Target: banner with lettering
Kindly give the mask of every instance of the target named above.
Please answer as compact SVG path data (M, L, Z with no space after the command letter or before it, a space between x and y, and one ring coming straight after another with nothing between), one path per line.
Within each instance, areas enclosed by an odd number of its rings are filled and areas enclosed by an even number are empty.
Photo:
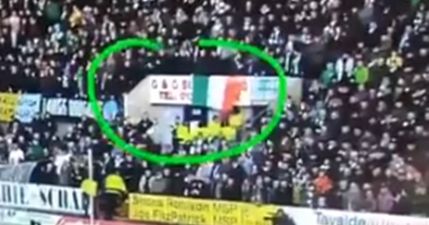
M50 98L45 100L43 107L45 112L49 113L53 116L67 116L73 118L80 118L84 116L94 118L94 114L92 110L91 105L88 100L80 99L53 98ZM105 102L104 103L100 101L99 105L104 115L104 118L110 121L121 113L121 105L114 98Z
M71 117L81 117L85 116L87 117L94 118L94 114L92 110L91 105L88 101L84 100L74 99L70 99L68 105L68 109L69 114L67 114ZM99 106L101 107L103 114L104 118L108 121L112 121L119 115L120 111L120 105L116 100L112 99L103 103L99 101Z
M68 114L68 99L64 98L49 98L44 100L44 112L49 114L53 116L67 116Z
M188 105L192 103L192 80L191 76L170 76L156 75L149 77L150 89L150 100L152 104L161 104L184 105Z
M18 108L16 113L15 116L16 119L23 123L31 123L36 116L40 113L41 107L42 95L40 94L22 94L20 98Z
M351 211L338 210L318 209L285 206L281 208L288 216L292 222L289 224L300 225L388 225L429 225L429 219L412 216L406 216L392 215L377 213L349 212Z
M4 182L0 181L0 191L1 195L0 202L0 207L5 207L15 209L35 210L53 213L61 213L79 215L86 215L88 210L89 201L86 195L85 196L81 189L75 188L55 186L20 183Z
M18 94L6 93L0 93L0 121L3 122L9 122L13 121L16 111L18 107L19 101L20 96Z
M41 112L50 114L52 116L79 118L83 116L94 117L92 110L88 101L83 99L72 99L57 97L49 97L45 98L40 94L24 94L0 93L0 122L10 122L15 119L23 123L31 123ZM123 107L120 99L112 98L104 102L99 102L102 111L106 120L111 121L123 112Z
M130 206L129 217L131 220L157 222L173 224L202 225L230 225L235 224L258 225L269 225L272 223L264 218L276 212L277 207L268 205L260 205L245 203L222 201L201 200L185 198L156 196L146 195L130 194Z
M85 116L89 117L93 117L93 114L89 104L88 101L84 100L72 99L70 101L69 99L68 110L68 115L71 117L81 117Z

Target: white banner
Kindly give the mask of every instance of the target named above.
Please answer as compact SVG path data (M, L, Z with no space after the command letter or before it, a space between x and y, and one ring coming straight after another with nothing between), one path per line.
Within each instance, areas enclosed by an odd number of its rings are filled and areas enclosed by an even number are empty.
M85 116L92 118L94 118L94 114L91 107L90 103L88 101L80 99L51 98L45 100L44 108L44 112L46 112L54 116L68 116L74 118L79 118ZM104 107L107 106L100 101L99 104L104 114L117 116L119 112L119 105L116 101L112 100L107 102L111 102L114 101L115 105L111 104L107 105L110 107Z
M88 101L82 100L71 99L69 102L68 109L69 107L69 116L72 117L79 117L86 116L92 118L94 118L94 114L93 113L90 105Z
M45 99L44 110L44 112L54 116L67 116L68 109L67 104L68 100L65 98L48 98L50 99Z
M429 225L429 219L425 218L421 218L408 216L400 216L384 214L374 213L363 213L353 212L334 210L317 210L306 208L282 207L284 211L288 216L292 218L296 225Z
M69 100L69 116L74 117L78 117L87 116L87 114L88 102L83 100Z
M192 103L192 76L165 76L159 75L157 76L149 76L150 92L150 102L153 104L162 104L183 105L187 105ZM146 97L145 95L141 97Z
M22 211L7 209L0 209L0 224L5 225L56 225L60 222L62 217L60 216L55 215L38 213Z
M20 98L19 104L15 116L16 119L23 123L31 123L36 116L40 113L42 96L41 94L22 94Z
M44 185L0 182L0 207L5 207L19 209L37 210L51 212L81 215L85 215L88 207L88 199L80 189L74 188L54 186Z

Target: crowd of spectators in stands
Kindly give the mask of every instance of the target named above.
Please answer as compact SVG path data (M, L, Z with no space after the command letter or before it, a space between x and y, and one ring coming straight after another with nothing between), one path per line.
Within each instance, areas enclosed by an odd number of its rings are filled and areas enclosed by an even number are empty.
M110 145L92 120L84 118L69 129L64 137L56 136L55 118L44 114L27 127L14 122L0 136L0 156L13 165L25 160L35 161L50 158L43 183L66 185L78 187L85 176L85 154L89 147L94 151L96 180L102 182L104 175L120 170L130 192L152 193L289 205L401 214L415 214L428 207L429 168L427 164L429 132L429 68L427 63L429 47L429 5L423 0L326 0L318 1L304 0L270 1L248 0L189 0L177 1L127 0L65 1L43 0L17 0L13 1L0 1L0 91L27 92L41 92L48 95L85 96L85 72L90 59L103 47L117 39L129 37L150 37L163 42L167 46L158 54L142 50L127 51L108 60L98 74L98 83L102 93L119 94L129 90L148 73L187 73L268 75L274 73L268 67L249 56L218 50L209 51L195 47L195 40L201 37L234 39L257 45L278 57L289 75L303 77L308 83L301 104L288 103L282 121L268 140L254 147L241 157L197 166L165 167L139 161ZM137 125L127 124L119 117L114 125L120 135L137 145L158 151L147 132L154 122L146 117ZM175 151L181 154L201 154L222 149L232 144L217 137L176 146ZM263 127L271 117L269 109L255 124L245 124L244 129L252 135Z

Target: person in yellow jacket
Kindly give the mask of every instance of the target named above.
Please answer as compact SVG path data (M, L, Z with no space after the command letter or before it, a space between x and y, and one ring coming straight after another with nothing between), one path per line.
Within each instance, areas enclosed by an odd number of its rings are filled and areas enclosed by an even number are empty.
M198 126L194 126L192 127L191 125L190 130L190 137L192 141L197 139L201 137L200 128L199 124Z
M117 211L122 205L127 195L127 189L125 183L123 179L118 172L116 172L109 175L105 178L104 184L104 188L103 193L99 196L99 208L103 216L103 219L108 220L112 220L115 215Z
M184 124L178 124L176 128L177 130L177 139L178 139L180 144L186 143L192 139L190 132L189 126L188 126Z
M235 129L236 134L235 135L236 138L242 138L243 134L242 133L242 129L245 123L245 118L244 114L241 109L236 109L234 114L230 115L228 122L229 126Z
M105 180L105 192L110 192L114 193L125 194L127 193L127 189L125 183L123 179L119 174L118 172L116 173L114 173L107 176Z
M208 123L207 130L209 137L213 138L220 137L222 133L222 129L221 122L220 122L218 117L216 116L214 116L212 120Z
M236 128L235 128L231 126L224 126L226 127L222 127L222 136L225 140L230 141L235 141L237 138L237 132Z
M198 132L198 133L200 137L207 140L208 139L210 139L211 135L210 129L208 127L202 126L204 127L199 127Z
M230 126L235 127L233 128L238 129L242 127L244 123L244 115L241 111L237 111L239 112L233 114L229 117L229 121L228 121Z

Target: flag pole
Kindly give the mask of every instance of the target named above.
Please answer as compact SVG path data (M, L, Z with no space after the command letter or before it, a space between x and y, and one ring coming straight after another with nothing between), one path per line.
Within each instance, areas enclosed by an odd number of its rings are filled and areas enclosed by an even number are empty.
M276 100L273 100L269 101L267 105L266 105L264 110L260 111L257 115L251 117L253 118L251 120L250 123L253 124L258 120L264 116L265 114L271 110L275 109L276 107Z
M88 168L89 178L92 182L93 180L93 152L91 148L89 149L88 150ZM89 196L89 211L90 221L90 225L94 225L94 196Z

